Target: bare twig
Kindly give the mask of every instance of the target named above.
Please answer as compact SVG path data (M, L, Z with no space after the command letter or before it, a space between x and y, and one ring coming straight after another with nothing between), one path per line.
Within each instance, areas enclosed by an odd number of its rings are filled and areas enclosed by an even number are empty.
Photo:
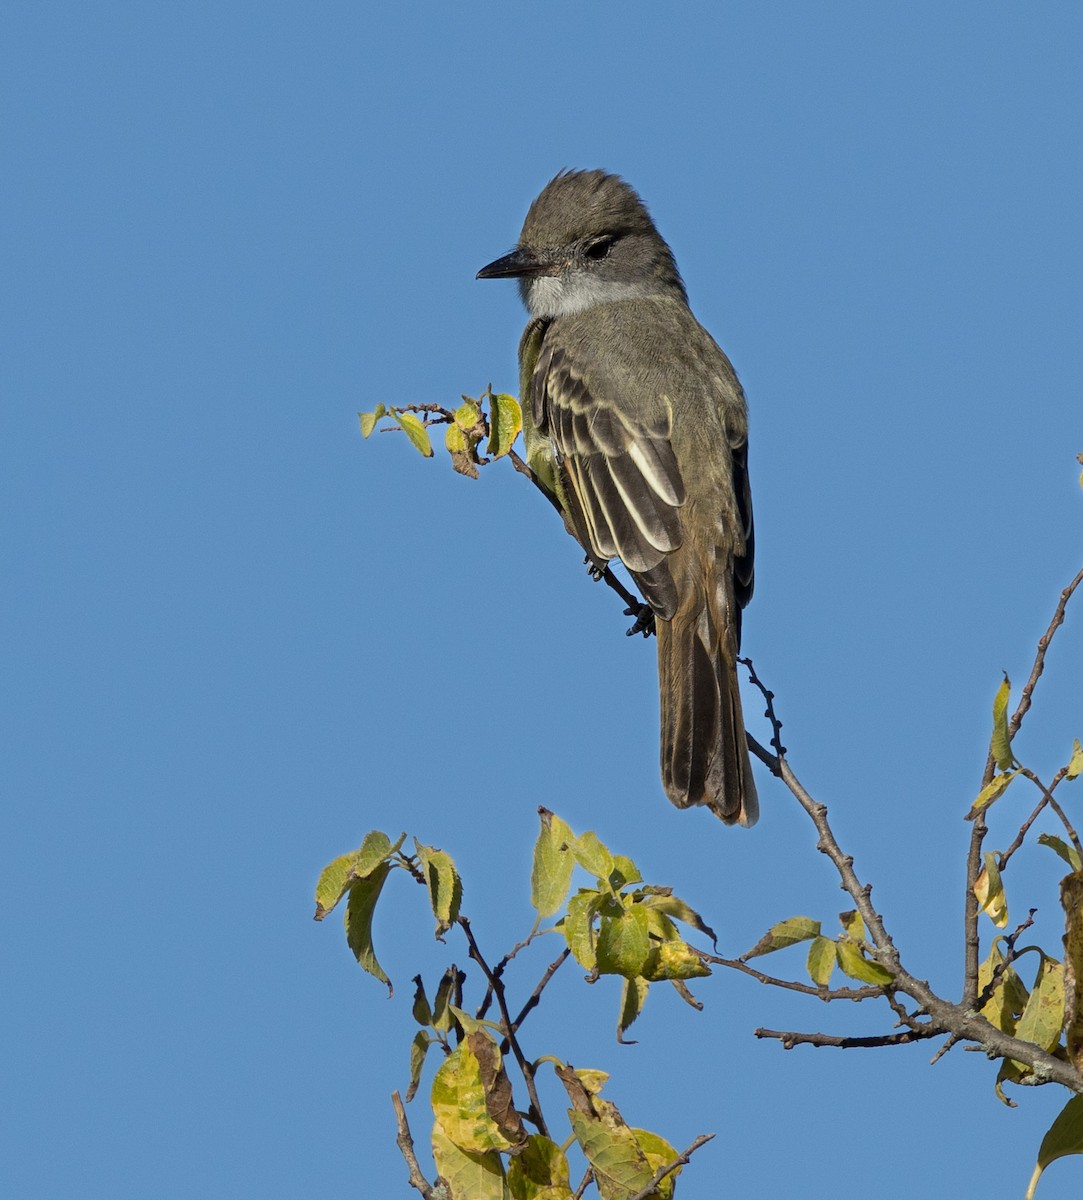
M754 1030L756 1038L780 1040L784 1049L790 1050L803 1043L817 1047L854 1048L877 1048L907 1044L942 1035L944 1031L931 1026L920 1027L890 1034L859 1037L843 1037L815 1032L778 1031L761 1028Z
M736 660L747 668L749 674L750 682L760 691L764 698L766 705L765 715L772 727L772 735L771 744L780 759L784 758L786 751L786 747L782 745L780 737L782 723L774 709L774 693L767 688L757 676L751 658L740 658ZM753 751L777 774L771 763L763 759L764 753L757 743ZM753 745L753 739L749 739L750 749Z
M587 1188L594 1179L593 1169L588 1167L581 1182L572 1196L572 1200L582 1200Z
M555 973L570 955L570 949L566 946L561 953L548 967L542 976L534 990L512 1023L512 1031L517 1032L527 1015L540 1001L541 993Z
M414 1145L402 1100L397 1090L392 1093L392 1102L395 1110L398 1133L396 1143L408 1167L410 1185L420 1192L426 1200L435 1200L436 1193L434 1188L427 1180L421 1171L414 1149Z
M966 869L964 908L964 979L962 1001L964 1007L973 1008L976 999L980 951L980 938L978 929L979 907L974 889L982 864L982 847L988 828L984 813L979 813L972 822ZM1066 607L1074 592L1083 581L1083 568L1062 591L1049 626L1039 640L1033 665L1018 705L1009 722L1009 736L1014 737L1031 705L1035 687L1044 670L1046 655L1054 635L1065 619ZM996 767L991 750L986 761L981 786L985 787L992 779Z
M1077 852L1083 855L1083 847L1080 842L1079 835L1052 793L1057 785L1067 772L1067 768L1062 768L1054 779L1050 787L1046 788L1039 778L1030 769L1023 767L1019 772L1036 785L1042 793L1047 804L1055 813L1061 821Z
M689 1162L692 1155L700 1148L714 1138L715 1134L704 1134L696 1138L693 1143L672 1162L661 1167L656 1171L650 1183L630 1197L629 1200L647 1200L656 1190L661 1182L668 1176Z
M525 939L518 943L507 953L502 958L493 969L493 974L497 979L502 978L505 970L508 965L521 951L527 947L539 936L541 931L537 922L534 927ZM481 1004L475 1014L477 1019L483 1019L493 999L493 990L491 985L487 985L486 991Z
M533 1066L526 1058L518 1042L507 1006L505 993L502 981L496 977L483 956L474 937L468 917L460 915L457 920L467 936L470 955L478 964L494 992L503 1020L503 1032L522 1073L531 1103L530 1118L545 1137L550 1137L544 1118L535 1084Z
M749 966L741 960L728 959L716 956L697 950L698 956L707 962L739 971L752 977L764 984L813 996L824 1001L841 1000L862 1001L866 999L882 997L885 993L884 987L871 985L859 988L846 987L833 989L795 981L786 980L769 975Z

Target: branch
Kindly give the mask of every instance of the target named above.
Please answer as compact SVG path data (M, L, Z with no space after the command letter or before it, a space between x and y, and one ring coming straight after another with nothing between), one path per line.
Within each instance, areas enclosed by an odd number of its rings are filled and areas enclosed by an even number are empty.
M984 813L979 813L972 823L966 870L966 891L964 899L964 981L962 1003L971 1009L976 1001L980 944L978 928L979 908L974 889L982 864L982 845L988 830ZM1067 604L1083 580L1083 568L1062 591L1049 626L1039 640L1033 665L1027 682L1024 686L1019 703L1009 722L1009 735L1014 738L1031 706L1034 689L1044 670L1046 654L1057 630L1064 621ZM991 750L986 761L981 786L985 787L992 779L996 767Z
M503 1019L504 1033L522 1073L531 1103L531 1117L539 1130L546 1138L550 1137L542 1112L535 1084L533 1067L526 1058L517 1040L507 1005L503 983L492 971L481 953L473 934L468 917L460 915L457 919L468 939L470 956L477 962L493 990Z
M771 976L749 966L742 960L726 959L697 950L696 952L704 961L736 970L749 975L765 985L777 987L813 996L826 1002L843 999L858 1002L866 999L882 997L886 993L883 986L874 985L858 988L847 987L832 989Z
M688 1164L692 1154L715 1137L713 1133L698 1136L691 1145L672 1162L658 1169L649 1184L629 1198L629 1200L645 1200L653 1195L661 1182L669 1175L683 1166Z
M413 1141L402 1100L397 1090L392 1093L392 1102L395 1109L398 1133L396 1143L408 1167L410 1185L420 1192L426 1200L436 1200L436 1191L422 1173L415 1154Z
M539 1004L542 991L549 982L554 974L570 955L570 948L565 947L559 956L549 965L532 993L512 1023L512 1031L517 1032L528 1013Z
M804 1033L788 1031L777 1031L761 1028L754 1030L755 1037L762 1039L778 1039L785 1050L791 1050L801 1043L818 1047L853 1048L876 1048L907 1044L943 1035L943 1031L930 1026L919 1027L891 1034L857 1037L842 1037L820 1033Z

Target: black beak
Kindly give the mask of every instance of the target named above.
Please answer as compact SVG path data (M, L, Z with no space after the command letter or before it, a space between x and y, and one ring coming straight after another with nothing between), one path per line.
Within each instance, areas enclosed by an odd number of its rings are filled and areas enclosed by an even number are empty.
M520 248L490 263L477 272L476 279L509 278L527 277L551 273L551 265L541 261L530 249Z

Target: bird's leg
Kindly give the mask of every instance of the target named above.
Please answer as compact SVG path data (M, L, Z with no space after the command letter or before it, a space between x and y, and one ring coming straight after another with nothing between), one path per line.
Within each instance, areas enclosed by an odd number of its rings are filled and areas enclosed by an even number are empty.
M655 632L655 622L654 613L650 606L629 590L604 562L599 561L588 555L585 559L589 575L596 581L603 581L623 599L627 606L624 610L624 614L635 618L634 624L626 631L627 636L638 634L648 637Z

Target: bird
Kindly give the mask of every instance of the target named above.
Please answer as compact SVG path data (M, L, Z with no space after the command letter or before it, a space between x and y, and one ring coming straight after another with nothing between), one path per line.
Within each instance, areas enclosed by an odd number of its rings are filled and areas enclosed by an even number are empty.
M658 655L661 778L665 794L679 809L703 804L726 824L753 825L758 818L758 799L748 752L737 673L742 614L754 591L754 529L748 473L748 411L742 387L727 356L693 314L674 257L637 192L619 176L600 170L562 170L531 203L516 248L480 269L477 279L515 278L529 316L519 347L525 454L536 481L550 496L597 571L617 557L632 576L653 613Z

